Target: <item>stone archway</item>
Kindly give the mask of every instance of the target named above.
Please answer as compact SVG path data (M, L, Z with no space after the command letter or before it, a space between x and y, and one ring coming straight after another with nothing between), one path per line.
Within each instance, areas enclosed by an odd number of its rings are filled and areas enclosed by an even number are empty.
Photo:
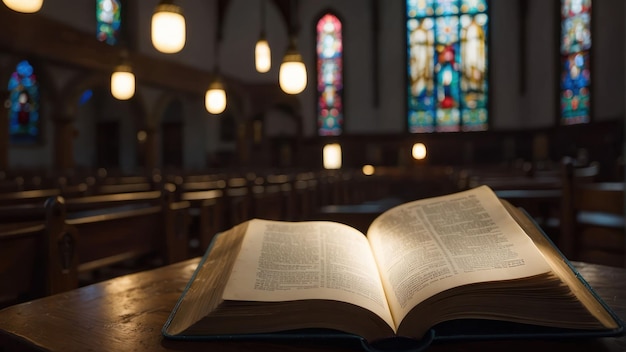
M77 120L81 107L80 103L81 97L86 91L91 90L95 92L94 98L98 105L98 109L116 109L109 106L114 98L108 96L110 81L110 75L96 72L86 75L76 74L64 87L61 91L61 102L53 114L52 120L55 128L54 150L55 164L58 168L65 170L72 169L82 165L77 165L75 152L82 150L79 148L98 148L97 143L98 138L94 134L93 138L81 138L79 142L83 144L76 147L75 143L79 135ZM130 123L130 132L124 141L127 146L135 146L131 148L125 148L119 145L117 150L133 149L135 154L128 163L133 164L136 169L145 167L145 165L137 165L137 160L141 161L138 137L147 119L147 115L140 88L137 86L135 94L128 102L113 101L117 104L128 104L128 114L133 119ZM92 123L88 128L96 129L97 115L93 112L86 112L84 117ZM86 165L87 168L100 167L96 164Z

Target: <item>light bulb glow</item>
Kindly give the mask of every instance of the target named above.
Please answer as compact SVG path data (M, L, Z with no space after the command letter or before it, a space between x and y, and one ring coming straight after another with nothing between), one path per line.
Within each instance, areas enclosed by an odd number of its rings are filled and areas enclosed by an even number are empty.
M375 172L375 168L373 165L367 164L362 167L362 173L367 176L370 176L374 174Z
M185 19L180 8L175 5L159 4L152 17L151 28L151 37L153 45L158 51L165 53L175 53L180 51L184 47L186 40L186 26Z
M120 66L111 76L111 92L114 97L119 100L127 100L133 97L135 90L135 77L128 67L124 66Z
M214 82L205 93L205 107L208 112L212 114L218 114L222 113L225 109L227 104L226 93L221 84L217 82Z
M325 169L340 169L342 165L342 161L341 148L340 144L336 143L328 144L323 147L323 165Z
M281 88L285 93L290 94L297 94L301 92L306 88L307 82L307 77L306 68L303 62L290 61L286 61L281 64L279 74L279 83Z
M2 0L5 5L12 10L23 13L34 13L40 10L43 4L43 0Z
M426 158L427 153L426 146L422 143L415 143L412 148L412 155L415 160L421 160Z
M262 38L256 43L255 52L255 60L256 70L261 73L265 73L269 71L271 67L271 52L268 41Z

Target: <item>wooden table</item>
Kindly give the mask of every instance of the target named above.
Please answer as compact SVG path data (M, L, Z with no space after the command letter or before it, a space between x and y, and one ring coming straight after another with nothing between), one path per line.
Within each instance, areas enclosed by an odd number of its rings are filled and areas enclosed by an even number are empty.
M311 351L318 350L333 351L360 350L358 345L340 345L321 342L314 344L306 341L285 343L275 342L236 342L232 341L208 342L175 341L164 339L161 334L161 329L198 263L199 257L157 269L121 277L56 295L6 308L0 311L0 351L50 350L55 351L150 351ZM428 351L583 351L626 351L626 337L615 338L577 339L565 341L551 340L505 340L450 343L431 346ZM622 319L626 318L626 269L581 263L574 263L580 272L594 288Z

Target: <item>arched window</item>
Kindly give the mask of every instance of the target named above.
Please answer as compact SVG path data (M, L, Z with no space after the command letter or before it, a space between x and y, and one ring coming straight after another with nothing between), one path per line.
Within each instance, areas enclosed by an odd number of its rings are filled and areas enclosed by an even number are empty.
M113 45L117 44L119 37L119 33L121 22L121 5L119 0L96 0L96 16L97 24L96 35L98 40Z
M590 122L590 88L591 84L590 61L590 52L592 43L591 32L591 0L561 0L561 29L560 52L561 63L560 92L560 108L561 124L567 125Z
M488 18L486 0L406 0L407 21L408 127L410 133L431 132L438 131L442 132L486 130L488 126L488 58L487 54Z
M12 73L8 83L9 97L9 136L12 143L26 144L38 142L41 134L40 127L40 116L39 112L40 104L40 97L38 83L32 67L28 61L23 60L16 66L16 71Z
M321 136L332 136L341 135L344 121L343 98L343 54L342 23L335 15L328 13L321 17L317 24L316 28L317 38L316 42L317 64L317 111L318 133Z

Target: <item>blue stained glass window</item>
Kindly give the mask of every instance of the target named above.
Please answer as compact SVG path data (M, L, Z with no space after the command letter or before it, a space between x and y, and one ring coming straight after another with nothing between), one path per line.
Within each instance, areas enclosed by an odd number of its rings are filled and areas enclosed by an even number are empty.
M486 130L488 125L487 104L488 100L487 53L488 20L486 0L407 0L406 5L407 12L408 102L408 128L411 133L469 131Z
M560 99L561 124L566 125L585 123L590 121L591 108L590 93L591 80L590 57L590 51L592 43L591 32L591 0L561 0L561 30L560 53L561 58Z
M329 14L325 14L317 23L316 29L317 35L316 47L317 59L317 112L318 132L319 136L340 135L342 132L344 120L343 103L343 56L342 25L339 19L335 15Z
M434 9L433 5L436 0L407 0L407 12L409 18L417 17L421 17L432 16L434 13Z
M78 104L80 105L84 105L85 104L91 99L93 95L93 91L90 89L88 89L84 91L79 98Z
M16 71L12 73L8 83L9 97L9 134L11 143L26 144L35 143L39 141L40 135L40 98L38 82L34 72L33 68L28 61L25 60L18 63Z
M96 16L97 24L96 35L98 40L113 45L117 44L121 22L121 5L119 0L96 0Z
M435 2L435 14L438 16L445 16L458 14L459 10L459 5L457 0L438 0L436 1Z

